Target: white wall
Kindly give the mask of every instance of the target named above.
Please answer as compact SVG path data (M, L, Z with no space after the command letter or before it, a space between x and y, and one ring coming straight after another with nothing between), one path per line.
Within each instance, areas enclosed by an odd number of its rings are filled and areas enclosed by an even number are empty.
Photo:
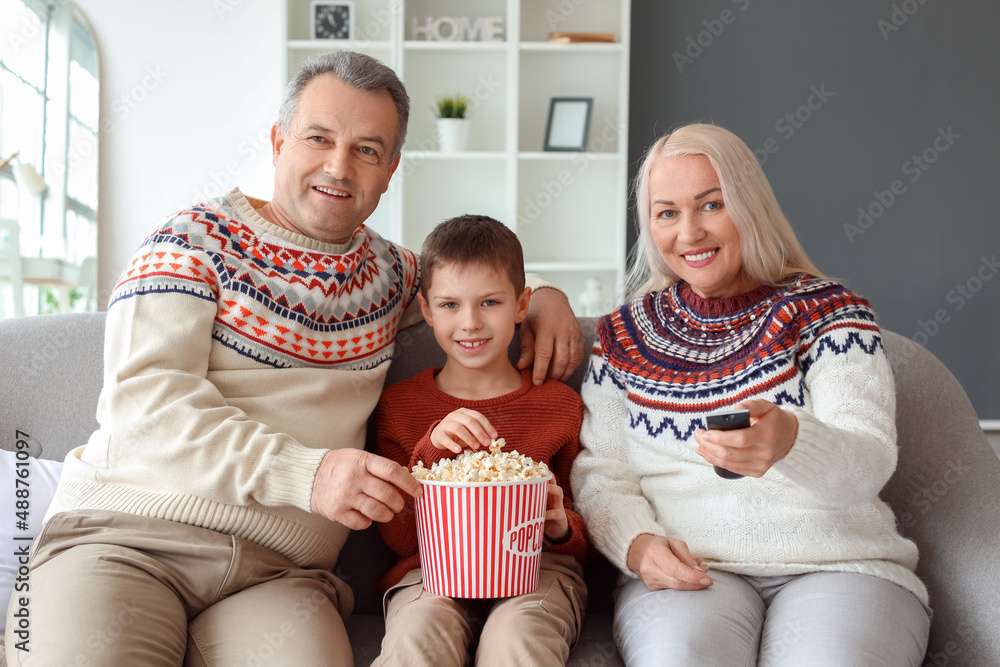
M101 98L99 233L99 306L102 310L121 271L144 238L165 217L199 200L239 185L248 195L269 199L273 190L273 170L270 160L269 129L275 117L284 82L283 38L284 30L283 3L266 0L173 0L169 2L74 0L90 23L100 52Z

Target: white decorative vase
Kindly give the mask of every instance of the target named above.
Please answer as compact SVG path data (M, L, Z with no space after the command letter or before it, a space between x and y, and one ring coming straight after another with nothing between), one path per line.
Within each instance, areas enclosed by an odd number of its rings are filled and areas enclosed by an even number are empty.
M579 302L583 310L584 315L590 317L595 317L603 314L606 307L604 293L602 287L602 282L600 279L593 278L585 280L585 290L579 296Z
M468 141L469 123L468 119L460 118L439 118L437 121L437 128L440 151L448 153L465 151Z

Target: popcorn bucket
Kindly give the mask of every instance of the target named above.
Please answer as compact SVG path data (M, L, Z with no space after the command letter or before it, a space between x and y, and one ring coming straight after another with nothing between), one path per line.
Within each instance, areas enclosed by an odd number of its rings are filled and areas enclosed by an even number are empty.
M544 531L547 484L551 476L510 482L472 483L419 480L423 487L422 496L416 500L416 515L420 561L423 573L423 586L429 593L456 598L494 598L514 596L532 592L537 588Z

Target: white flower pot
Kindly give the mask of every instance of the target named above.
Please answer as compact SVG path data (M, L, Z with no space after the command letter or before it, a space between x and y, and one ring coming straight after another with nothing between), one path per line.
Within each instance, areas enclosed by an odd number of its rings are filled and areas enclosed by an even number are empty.
M469 119L443 118L437 119L437 128L439 144L439 148L441 152L458 152L466 150L468 139L469 123Z

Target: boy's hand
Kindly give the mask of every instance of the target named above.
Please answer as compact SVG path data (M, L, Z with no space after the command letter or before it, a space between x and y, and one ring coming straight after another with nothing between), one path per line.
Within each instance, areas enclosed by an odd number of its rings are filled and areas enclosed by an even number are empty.
M564 496L562 488L551 478L548 483L544 530L546 536L555 540L560 540L567 534L569 527L563 500Z
M457 454L461 452L463 448L477 449L481 446L488 447L492 439L496 438L498 434L485 416L476 411L463 408L459 408L448 415L434 428L430 436L431 442L438 449L449 450Z

